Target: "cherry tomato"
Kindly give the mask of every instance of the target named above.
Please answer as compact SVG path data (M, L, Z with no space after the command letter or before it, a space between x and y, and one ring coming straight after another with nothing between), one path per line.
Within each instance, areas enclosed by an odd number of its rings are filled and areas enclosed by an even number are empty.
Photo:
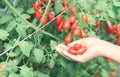
M47 23L47 19L48 18L44 17L42 22L41 22L42 18L41 17L40 21L42 24L43 25L45 25Z
M51 0L51 3L55 3L55 0Z
M78 27L74 29L73 32L74 37L75 36L79 36L81 34L81 30L80 27Z
M40 0L45 3L49 1L46 0Z
M73 23L77 20L76 19L75 15L71 14L73 15L70 15L70 22Z
M71 25L70 30L74 31L73 30L78 26L78 22L76 21Z
M87 47L85 46L80 46L82 47L78 50L77 51L77 55L81 55L85 53L87 49Z
M67 46L72 40L72 36L73 35L69 34L65 37L64 41Z
M87 36L86 32L82 31L81 32L80 37L82 38L86 38Z
M71 6L70 8L70 12L73 14L75 14L75 13L77 10L75 6Z
M68 2L65 0L62 2L63 7L67 7L68 6Z
M64 30L68 30L70 27L70 20L64 20L63 27Z
M115 77L116 76L116 72L114 71L110 71L112 72L109 72L110 77Z
M76 55L76 52L73 47L70 47L68 50L69 53L73 55Z
M35 18L41 19L42 15L43 15L42 11L36 11L34 14Z
M102 22L96 22L96 27L98 27L102 26Z
M0 63L0 69L2 69L3 65L3 64Z
M74 50L76 50L76 51L80 49L81 47L81 45L77 44L74 45Z
M54 13L50 13L49 15L48 13L48 21L51 21L54 17L55 16Z
M116 44L120 44L120 38L117 38L116 40Z
M63 28L63 21L61 21L61 22L57 27L58 32L60 32Z
M87 25L88 23L88 17L86 15L82 15L82 19Z
M39 4L35 3L33 3L33 7L35 11L39 10L40 7Z
M55 22L58 26L60 24L62 20L62 16L58 16L55 20Z

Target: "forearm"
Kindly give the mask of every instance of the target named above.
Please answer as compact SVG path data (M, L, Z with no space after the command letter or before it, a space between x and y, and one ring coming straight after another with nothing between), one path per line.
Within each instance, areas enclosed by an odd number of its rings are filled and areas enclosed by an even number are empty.
M105 49L104 52L104 56L110 58L115 61L119 63L120 63L120 46L115 45L111 45L113 46L109 47L109 49Z

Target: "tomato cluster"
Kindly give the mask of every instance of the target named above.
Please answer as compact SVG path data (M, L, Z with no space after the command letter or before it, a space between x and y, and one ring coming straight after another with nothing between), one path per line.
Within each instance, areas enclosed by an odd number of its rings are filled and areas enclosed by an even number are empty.
M45 5L48 1L49 0L38 0L38 2L34 2L33 4L34 12L35 10L34 15L35 19L36 18L43 24L41 25L45 25L47 22L48 20L48 22L52 20L55 16L54 12L52 10L52 6L48 8L48 15L43 18L43 22L42 20L42 18L46 8ZM51 3L54 4L55 2L55 0L51 0ZM41 21L42 21L42 22L41 22Z
M87 49L87 47L86 46L82 46L78 44L73 45L75 46L69 48L68 51L70 54L77 55L81 55L85 53Z

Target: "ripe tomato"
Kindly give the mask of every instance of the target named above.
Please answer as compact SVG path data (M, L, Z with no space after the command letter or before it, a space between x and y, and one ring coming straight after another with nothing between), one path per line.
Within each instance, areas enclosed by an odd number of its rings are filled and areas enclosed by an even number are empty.
M87 36L86 32L82 31L81 32L80 37L82 38L86 38Z
M41 19L42 15L43 15L42 11L36 11L34 14L35 18Z
M88 17L86 15L82 15L82 19L87 25L88 23Z
M65 37L64 41L67 46L72 40L72 36L73 35L69 34Z
M68 2L66 0L62 0L64 1L62 3L63 7L67 7L68 6Z
M70 30L74 31L73 30L78 26L78 22L76 21L71 25Z
M116 44L120 44L120 38L117 38L116 40Z
M68 50L69 53L73 55L76 55L76 52L73 47L70 47Z
M55 0L51 0L51 3L55 3Z
M102 26L102 22L96 22L96 27L98 27Z
M47 19L48 18L44 17L42 22L41 22L42 18L41 17L40 21L42 24L43 25L45 25L47 21Z
M64 20L63 27L64 30L68 30L70 27L70 20Z
M70 12L73 14L75 14L75 13L77 10L75 6L71 6L70 8Z
M35 11L39 10L40 7L39 4L35 3L33 3L33 7Z
M110 77L115 77L116 73L115 71L110 71L112 72L109 72Z
M76 51L80 49L81 47L81 45L77 44L74 45L74 50L76 50Z
M73 35L76 36L80 35L81 34L81 30L80 27L78 27L73 30Z
M58 32L60 32L63 28L63 21L61 21L61 22L57 27Z
M54 17L55 16L54 13L50 13L49 15L48 13L48 21L51 21Z
M78 50L77 51L77 55L81 55L85 53L87 49L87 47L85 46L80 46L82 47Z
M3 65L3 64L0 63L0 69L2 69Z
M76 19L75 15L71 14L73 15L70 15L70 22L73 23L77 20Z
M55 22L58 26L60 24L62 20L62 16L58 16L55 20Z
M49 1L46 0L40 0L45 3Z

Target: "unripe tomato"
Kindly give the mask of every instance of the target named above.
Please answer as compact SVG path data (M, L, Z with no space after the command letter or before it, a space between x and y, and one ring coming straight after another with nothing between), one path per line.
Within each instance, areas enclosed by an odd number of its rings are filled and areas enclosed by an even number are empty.
M64 1L62 3L63 7L67 7L68 6L68 2L66 0L62 0Z
M78 22L76 21L71 25L70 30L74 31L73 30L78 26Z
M70 22L73 23L77 20L76 19L75 15L70 15Z
M81 47L81 45L77 44L74 45L74 50L76 50L76 51L80 49Z
M96 22L96 27L98 27L102 26L102 22Z
M62 20L62 16L58 16L55 20L55 22L58 26L60 24Z
M79 36L81 34L81 30L80 27L78 27L74 29L73 32L74 37L75 36Z
M70 29L70 20L64 20L63 27L64 30L66 30Z
M41 19L43 14L42 11L36 11L34 14L35 18Z
M61 22L57 27L58 32L60 32L63 28L63 21L61 21Z
M87 36L86 32L82 31L81 32L80 37L82 38L86 38Z
M54 17L55 16L54 13L50 13L49 15L48 13L48 21L51 21Z
M72 40L72 36L73 35L69 34L65 37L64 41L67 46Z
M39 4L35 3L33 3L33 7L35 11L39 10L40 7Z
M75 6L71 6L70 8L70 12L73 14L75 14L75 13L77 10Z
M82 15L82 19L87 25L88 23L88 17L86 15Z
M70 54L75 55L77 54L73 47L70 47L68 50L68 51Z
M87 49L87 47L85 46L80 46L82 47L78 50L77 51L77 55L81 55L85 53Z

